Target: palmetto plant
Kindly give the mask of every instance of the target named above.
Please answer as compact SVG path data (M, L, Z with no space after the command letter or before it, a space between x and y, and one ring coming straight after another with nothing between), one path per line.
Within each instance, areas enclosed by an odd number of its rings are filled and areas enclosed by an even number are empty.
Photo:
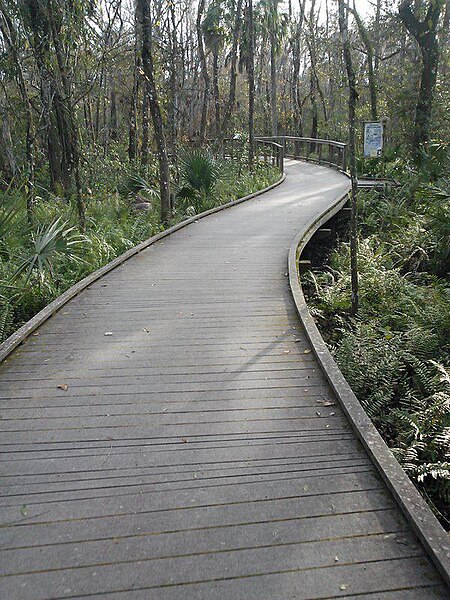
M22 275L27 283L32 275L36 274L40 283L44 282L46 275L53 275L54 267L54 263L59 259L64 258L78 262L83 261L78 255L79 248L87 242L87 238L76 231L74 227L69 227L67 222L62 221L60 217L49 226L42 226L38 228L36 232L31 234L31 244L29 248L25 253L15 273L14 279Z
M195 149L185 152L180 159L180 186L177 192L177 197L185 208L192 206L197 213L204 209L208 199L208 194L212 193L217 183L223 178L224 170L223 164L212 156L209 152L201 149Z
M144 193L153 199L158 197L158 191L142 176L138 173L129 173L126 177L122 183L118 186L118 190L121 195L126 196L133 196L140 193Z

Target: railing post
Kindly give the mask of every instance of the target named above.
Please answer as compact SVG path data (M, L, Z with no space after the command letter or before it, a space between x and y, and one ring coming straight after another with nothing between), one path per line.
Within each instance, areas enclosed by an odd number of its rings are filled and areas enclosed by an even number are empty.
M345 171L346 171L347 163L347 146L344 146L342 156L342 170Z

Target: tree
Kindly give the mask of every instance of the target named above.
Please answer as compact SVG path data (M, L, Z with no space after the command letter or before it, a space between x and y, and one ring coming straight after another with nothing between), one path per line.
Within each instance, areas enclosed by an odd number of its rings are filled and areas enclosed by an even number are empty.
M221 140L227 133L233 110L235 105L236 97L237 66L239 39L241 30L242 16L242 10L243 0L238 0L234 8L233 20L233 24L231 33L232 37L232 45L229 58L230 62L229 92L222 121L220 135Z
M248 129L249 151L248 163L250 170L253 166L255 150L254 125L255 86L254 71L254 33L253 0L248 0L247 13L248 50L247 65L248 89Z
M375 122L378 118L377 95L377 87L374 64L374 52L372 42L369 34L356 8L355 0L354 1L353 8L349 8L355 19L361 39L365 47L367 59L367 69L370 95L371 117Z
M26 143L27 187L26 199L28 223L32 224L34 203L34 183L35 161L34 156L35 132L31 101L28 93L26 79L18 45L18 38L15 24L4 0L0 0L0 28L7 47L13 59L15 75L18 86L24 107L26 130Z
M437 29L442 9L444 5L444 0L430 0L423 20L419 18L417 9L411 7L411 0L406 0L399 6L399 16L403 24L409 33L416 41L421 52L422 62L419 91L415 114L415 126L413 140L415 152L419 150L420 146L429 141L434 91L436 84L439 59L439 47L437 35Z
M200 127L200 143L204 143L207 121L207 115L210 86L210 79L208 71L203 39L202 19L205 7L205 0L200 0L198 6L196 24L197 38L198 50L202 76L204 84L203 100Z
M270 65L270 102L271 130L272 136L277 136L279 131L277 98L278 94L278 84L277 59L286 30L286 15L280 13L279 8L280 0L261 0L261 6L263 18L263 24L269 39Z
M146 91L153 124L159 164L159 179L161 208L160 212L161 216L161 222L166 225L169 221L171 208L169 164L161 110L156 87L153 55L152 34L152 25L149 0L137 0L141 20L142 42L142 62L144 74L146 81Z
M348 29L348 13L345 7L344 0L338 0L339 24L343 52L347 76L349 92L348 105L348 146L350 166L351 186L351 213L350 236L351 270L351 285L352 289L351 300L351 311L353 315L357 314L359 301L358 294L358 276L357 253L357 181L356 158L355 135L356 113L356 105L358 97L355 73L353 65Z
M220 135L221 125L220 97L219 82L219 60L220 52L223 46L224 38L224 31L221 23L222 19L222 9L221 0L214 0L209 6L204 21L203 19L202 27L205 44L213 56L212 74L213 72L212 82L215 122L215 135L217 139Z

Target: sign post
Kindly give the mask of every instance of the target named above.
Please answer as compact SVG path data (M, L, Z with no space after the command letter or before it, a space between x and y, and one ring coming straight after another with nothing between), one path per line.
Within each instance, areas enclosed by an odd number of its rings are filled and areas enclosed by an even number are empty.
M364 122L364 143L363 154L365 158L376 158L381 156L383 148L384 134L383 122Z

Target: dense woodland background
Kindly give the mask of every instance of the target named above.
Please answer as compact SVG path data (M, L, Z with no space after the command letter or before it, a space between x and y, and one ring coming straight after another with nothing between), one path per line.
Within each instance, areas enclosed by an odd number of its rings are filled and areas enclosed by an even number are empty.
M450 128L450 0L355 1L351 0L199 0L195 2L180 0L0 0L0 342L79 278L171 223L274 182L280 174L255 156L255 135L290 135L325 138L356 143L353 173L393 177L400 185L377 192L359 192L354 205L350 245L345 230L321 268L306 277L312 310L343 372L384 437L445 526L450 527L450 304L449 300L450 228L449 134ZM361 159L362 121L381 119L386 123L386 148L381 159ZM226 137L236 138L238 161L225 161L219 157ZM356 264L359 283L359 307L351 301Z
M288 134L346 140L348 136L347 107L347 82L338 17L338 3L331 0L302 0L285 3L274 0L131 1L127 0L0 0L1 63L0 114L2 120L0 162L3 186L18 177L28 178L29 204L49 192L63 197L78 196L79 211L106 172L126 163L145 168L151 161L155 148L175 156L183 144L242 133L246 137L249 129L249 95L255 101L250 114L256 134ZM428 138L447 139L449 129L449 3L444 0L405 2L399 6L380 0L362 5L366 12L364 19L358 12L358 2L341 3L350 22L349 39L358 95L357 121L386 118L390 146L425 142ZM433 105L432 119L427 110ZM422 99L417 93L422 84Z

